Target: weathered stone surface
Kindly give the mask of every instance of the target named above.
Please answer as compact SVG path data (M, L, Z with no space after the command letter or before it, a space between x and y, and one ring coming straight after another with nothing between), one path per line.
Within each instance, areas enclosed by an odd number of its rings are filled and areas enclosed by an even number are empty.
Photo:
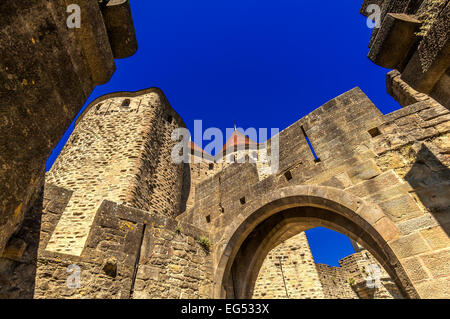
M450 270L450 263L448 262L450 259L450 250L442 250L438 252L432 254L428 254L421 256L421 258L425 266L429 269L434 278L444 277L448 277Z
M431 280L425 281L417 284L418 290L420 293L421 298L438 299L450 299L450 280L447 278L441 278L443 279Z
M368 56L375 64L392 69L401 68L409 52L419 39L415 34L419 29L421 22L413 17L405 14L388 13L385 18L370 49Z
M263 264L259 272L255 285L252 298L259 299L281 299L285 298L294 299L322 299L326 297L323 292L324 288L319 278L319 275L315 268L316 267L305 233L301 233L284 242L272 250L265 259Z
M3 258L11 259L12 260L19 261L22 257L25 251L27 246L26 242L21 239L17 238L12 238L8 243L3 253Z
M41 298L160 298L251 297L261 267L267 254L281 243L307 229L319 226L334 229L363 244L394 281L385 283L379 291L368 291L361 280L350 287L360 298L411 297L428 296L430 284L444 285L437 261L448 257L439 253L449 246L444 240L448 230L446 206L448 185L447 133L440 133L435 127L445 122L446 110L430 98L383 116L361 91L355 88L320 107L279 134L280 166L278 171L268 172L266 164L249 163L250 156L263 154L259 148L233 152L235 159L248 156L244 163L206 161L199 150L190 155L199 163L174 164L170 157L175 142L171 138L172 129L185 124L169 105L161 91L153 89L132 93L120 92L101 97L88 106L77 122L74 132L47 176L43 203L32 208L43 215L39 239L21 238L27 245L24 255L39 244L29 262L4 260L0 265L0 278L8 278L13 269L34 268L36 275L29 271L9 280L15 288L4 291L5 296L33 296ZM79 289L67 289L68 265L79 265L83 283ZM339 271L325 267L310 267L312 288L317 282L317 271L330 284ZM428 275L417 280L417 271L408 271L411 260L418 261ZM339 282L343 296L354 297L342 276ZM315 161L304 134L308 136L321 160ZM301 283L292 279L290 284L303 289L300 297L307 297ZM333 296L332 291L322 289L322 294ZM32 283L36 289L30 294L30 285L23 282ZM384 152L375 151L383 142ZM398 286L398 295L391 292ZM289 266L295 274L293 261ZM317 289L311 296L321 294Z
M413 282L419 282L424 280L429 279L429 277L422 263L419 258L412 258L404 261L404 265L407 272Z
M422 235L430 246L434 249L447 248L450 244L450 240L448 235L442 228L442 227L437 226L421 231Z
M66 1L3 1L0 5L0 18L2 22L2 31L0 35L0 89L2 98L0 104L0 134L2 142L0 146L0 165L2 169L0 179L0 254L11 235L19 229L25 214L30 208L42 187L45 161L95 86L107 82L115 71L115 66L104 22L97 1L78 0L81 10L83 27L78 29L69 29L66 23L68 15Z
M416 217L422 215L423 213L412 197L411 195L405 194L387 201L379 203L379 205L388 215L391 219L397 222Z
M419 233L414 233L403 237L392 242L391 245L394 251L400 258L404 258L408 257L429 251L430 249L423 238Z
M134 27L130 8L128 0L111 0L104 6L102 11L109 40L114 57L118 59L129 57L133 55L137 50L138 46Z
M401 76L394 77L388 73L387 80L388 91L403 107L427 97L416 93L424 93L430 96L448 108L450 104L450 91L448 70L450 65L450 48L449 39L450 21L449 17L450 11L450 4L446 1L386 0L384 1L364 1L361 10L362 15L367 15L365 8L370 4L376 4L381 5L381 28L374 28L369 46L369 58L377 64L385 67L399 69Z

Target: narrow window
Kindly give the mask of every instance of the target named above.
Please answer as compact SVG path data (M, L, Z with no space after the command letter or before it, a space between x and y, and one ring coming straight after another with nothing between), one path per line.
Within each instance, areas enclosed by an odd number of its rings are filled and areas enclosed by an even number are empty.
M379 127L376 127L371 129L367 132L371 135L372 138L377 136L381 135L381 133L379 129L377 128Z
M317 156L311 143L308 136L307 137L306 131L305 131L303 126L301 126L302 131L307 142L314 158L314 160L316 163L320 162L320 158Z
M210 215L207 215L206 218L207 223L210 223L211 222L211 218Z
M243 206L246 202L246 201L245 197L241 197L243 198L240 198L240 202Z
M214 169L214 165L215 164L211 163L209 165L209 170L213 170Z

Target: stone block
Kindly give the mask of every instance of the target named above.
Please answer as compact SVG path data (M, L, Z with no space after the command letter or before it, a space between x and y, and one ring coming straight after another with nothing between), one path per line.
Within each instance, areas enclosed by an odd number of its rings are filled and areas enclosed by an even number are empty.
M421 233L423 237L427 242L433 249L439 249L447 247L450 247L450 240L448 235L443 229L441 226L437 226L424 230L422 230Z
M450 278L444 278L440 279L432 279L424 281L415 285L415 287L419 294L421 298L430 299L450 299Z
M20 261L27 247L27 243L23 240L22 239L13 237L8 243L3 253L2 257L5 258L17 261Z
M415 33L416 33L421 25L421 22L412 16L407 15L402 13L398 14L392 13L388 13L383 20L382 24L372 45L369 52L368 57L375 63L386 68L394 69L402 65L407 57L410 50L417 42L418 38Z

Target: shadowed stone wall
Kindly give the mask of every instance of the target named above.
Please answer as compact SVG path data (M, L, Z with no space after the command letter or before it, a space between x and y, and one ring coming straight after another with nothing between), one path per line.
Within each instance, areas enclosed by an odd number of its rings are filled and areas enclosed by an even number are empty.
M1 1L0 6L0 19L2 23L2 32L0 32L0 136L2 141L0 148L0 255L12 234L19 230L25 214L33 204L44 182L45 162L95 86L108 82L115 69L114 57L119 57L117 53L126 52L126 57L134 54L137 48L131 16L121 16L109 10L107 16L103 17L98 1L82 0L67 1L63 0L32 0L28 1ZM78 4L81 9L81 29L68 29L66 22L69 15L66 11L69 4ZM120 37L121 30L110 28L111 20L127 29L127 41L114 41L115 47L111 50L110 37L124 39ZM126 0L120 7L130 9Z

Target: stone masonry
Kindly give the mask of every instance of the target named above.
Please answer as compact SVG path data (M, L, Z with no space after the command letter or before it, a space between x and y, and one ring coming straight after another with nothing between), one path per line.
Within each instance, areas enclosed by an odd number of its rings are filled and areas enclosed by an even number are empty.
M1 140L0 151L0 256L11 235L19 231L26 213L36 200L44 182L45 162L95 87L108 82L115 70L114 58L124 58L133 55L137 49L137 42L128 1L111 1L107 4L102 0L45 0L11 1L0 2L0 19L2 23L2 29L0 33L0 134ZM82 28L69 28L66 22L69 16L67 9L70 4L77 4L81 10ZM14 249L14 240L12 240L10 249Z
M314 261L305 233L302 232L279 245L268 254L262 266L257 279L253 293L253 298L266 298L277 299L288 298L292 299L319 298L324 298L323 289L316 270Z
M251 298L253 293L282 296L258 282L261 267L268 269L267 257L282 257L280 272L285 256L291 256L284 279L285 294L301 297L338 297L329 286L336 285L340 297L355 297L348 287L361 298L450 298L450 111L446 105L444 65L448 41L440 41L443 14L448 7L446 3L428 26L419 46L402 43L412 53L394 57L407 63L388 74L388 90L404 107L384 116L359 88L354 88L334 98L272 137L264 146L235 132L224 148L233 150L212 156L191 142L188 157L198 161L176 164L170 155L178 141L171 135L175 128L184 127L183 121L171 107L160 89L108 94L93 101L79 117L72 135L45 179L45 184L34 182L39 174L12 174L12 179L26 176L25 186L14 190L14 201L5 200L17 217L4 219L8 234L0 230L0 246L7 242L0 258L0 296L7 298ZM314 264L305 240L300 240L306 263L295 262L292 240L304 231L319 226L338 231L366 249L344 258L338 268ZM389 61L382 43L392 44L397 26L402 30L412 30L419 17L393 16L385 22L395 31L374 34L372 44L382 45L374 56ZM368 264L375 260L383 268L380 290L369 291L364 284ZM409 2L412 12L422 8L422 1L386 1L380 1L384 17L402 3ZM94 82L74 80L72 84L83 85L83 94L69 101L75 105L84 98ZM35 163L37 172L43 160L30 152L22 163ZM308 269L305 284L291 276L301 269ZM414 73L417 58L423 64L417 80L406 75ZM45 123L45 113L26 132L25 137L34 132L36 123ZM49 85L58 84L58 73L51 73ZM23 149L11 144L12 154L24 154ZM48 2L38 2L47 6L43 12L57 8ZM24 96L55 97L44 92ZM21 201L32 193L36 201ZM61 62L65 66L68 57L64 53ZM279 252L269 253L284 242ZM131 29L124 27L125 39ZM106 48L110 58L113 46ZM48 145L42 138L37 145ZM96 6L91 13L98 17ZM40 104L30 97L32 105ZM22 38L29 42L26 31Z
M370 15L366 10L369 4L378 4L381 10L380 27L374 28L369 45L370 50L368 56L373 62L385 68L394 69L394 74L399 76L402 82L421 93L430 96L446 107L450 107L450 2L446 0L364 0L361 10L362 15ZM388 91L402 106L406 106L410 101L396 91L391 85L392 74L388 74Z
M261 177L255 164L216 163L193 146L191 158L203 156L203 163L173 164L169 153L176 142L170 138L170 131L184 123L169 106L161 91L154 89L133 93L119 92L99 98L90 105L77 123L74 133L49 173L42 197L28 214L27 220L40 220L40 226L31 223L14 237L14 243L0 262L0 294L7 297L66 298L154 298L221 297L219 288L234 285L235 297L251 297L253 288L261 298L276 292L261 291L262 285L257 281L260 268L267 269L263 259L278 245L309 228L320 226L334 229L361 243L385 270L390 282L383 285L393 297L447 297L448 273L448 173L448 111L432 99L428 99L383 116L362 92L356 88L334 99L280 133L280 167L277 173ZM343 286L353 280L343 275L338 276L332 267L315 265L308 249L304 249L305 264L290 262L284 265L287 294L298 297L334 297L323 283L337 277L343 297L354 298L353 291L361 298L387 297L386 291L374 297L358 285L360 281L357 277L351 290ZM80 266L81 288L67 288L67 280L71 278L70 265ZM291 277L301 267L308 267L305 284ZM354 268L359 253L341 261L341 268ZM304 138L303 130L309 137L320 159L315 160ZM288 244L281 257L294 248ZM322 126L333 129L324 135ZM233 274L234 280L229 281L227 274ZM243 218L251 212L252 218ZM228 254L221 249L231 249Z

